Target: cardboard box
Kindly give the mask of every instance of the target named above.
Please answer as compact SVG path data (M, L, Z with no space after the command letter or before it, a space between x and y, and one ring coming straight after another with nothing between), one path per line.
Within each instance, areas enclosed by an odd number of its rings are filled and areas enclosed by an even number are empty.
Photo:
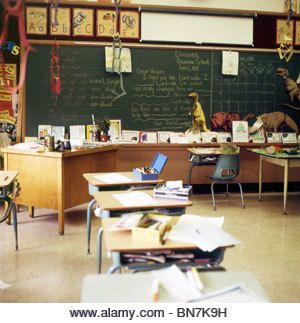
M174 220L171 216L167 216L158 214L148 214L148 217L153 220L161 223L159 227L155 229L151 228L137 227L132 228L132 239L135 240L151 242L156 243L161 243L163 237L165 233L165 232L170 230L173 224Z
M168 157L160 153L157 153L150 167L134 168L133 171L134 176L140 180L154 180L158 179L158 173L159 175L162 171L167 161Z

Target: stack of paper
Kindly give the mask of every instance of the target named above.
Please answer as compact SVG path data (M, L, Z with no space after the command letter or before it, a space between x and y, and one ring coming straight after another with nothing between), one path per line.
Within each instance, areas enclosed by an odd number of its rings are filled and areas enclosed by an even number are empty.
M191 190L192 186L190 185L185 185L180 188L168 188L168 186L164 184L161 184L154 188L154 196L157 197L162 198L181 199L187 200L189 197Z
M111 183L109 184L118 183L116 184L123 183L129 183L133 181L134 180L130 178L121 174L117 173L107 173L109 174L101 175L96 175L94 176L95 178L100 180L106 183Z
M10 149L23 150L37 150L44 145L41 144L36 142L28 142L26 143L19 143L9 147Z
M169 267L170 268L150 272L158 284L159 290L163 289L174 301L181 302L207 302L211 303L215 302L230 303L237 303L270 302L264 295L259 294L251 289L250 289L242 284L233 284L229 282L227 286L225 285L219 288L215 288L211 291L207 292L211 288L204 284L202 292L198 289L176 265ZM158 291L155 293L159 294Z
M241 242L235 238L228 233L221 229L224 221L224 217L204 217L195 215L183 214L180 218L176 224L168 234L168 239L170 240L183 242L192 243L198 246L201 250L210 252L214 250L219 247L235 245Z
M187 278L180 270L175 264L167 269L164 269L156 271L152 271L152 274L158 282L166 291L169 294L175 299L180 302L187 302L201 297L201 293Z
M113 194L113 197L119 201L122 205L127 207L144 206L155 206L158 202L148 194L143 192L129 192L131 193L127 193Z

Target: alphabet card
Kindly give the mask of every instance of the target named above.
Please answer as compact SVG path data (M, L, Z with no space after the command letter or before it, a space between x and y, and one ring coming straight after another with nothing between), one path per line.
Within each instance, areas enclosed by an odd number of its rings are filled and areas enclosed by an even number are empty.
M137 11L121 11L120 16L120 35L122 38L137 39L139 38L140 26L139 28L140 21L139 16L139 12Z
M73 8L73 36L93 37L94 35L94 9L88 8Z
M63 7L62 7L55 8L51 8L50 11L50 34L56 36L70 36L71 34L71 9L69 8Z
M26 31L27 35L46 35L47 33L47 7L33 6L27 6L26 9Z
M115 35L116 31L116 15L114 10L109 10L99 9L98 11L97 9L96 22L96 36L99 37L112 37Z

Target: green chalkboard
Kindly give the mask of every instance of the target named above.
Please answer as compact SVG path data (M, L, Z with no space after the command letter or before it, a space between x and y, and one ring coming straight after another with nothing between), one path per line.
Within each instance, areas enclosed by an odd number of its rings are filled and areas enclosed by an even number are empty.
M280 60L277 53L263 53L243 52L239 53L239 76L222 76L222 53L218 51L185 50L142 48L131 48L132 66L132 73L124 74L109 73L105 71L105 50L101 47L87 47L61 46L60 51L61 81L61 95L57 97L51 94L50 83L50 66L51 46L35 46L36 51L31 53L28 61L26 83L26 136L36 136L38 124L65 125L67 133L69 125L91 124L91 115L94 114L96 118L107 116L112 119L122 119L122 129L142 130L167 130L182 131L191 126L191 118L189 114L192 104L187 94L193 91L199 92L202 106L205 112L208 126L211 115L218 111L238 111L242 117L251 112L256 115L279 110L278 103L289 102L282 79L275 74L278 67L284 67L289 70L292 78L297 78L300 67L300 59L295 54L289 63Z

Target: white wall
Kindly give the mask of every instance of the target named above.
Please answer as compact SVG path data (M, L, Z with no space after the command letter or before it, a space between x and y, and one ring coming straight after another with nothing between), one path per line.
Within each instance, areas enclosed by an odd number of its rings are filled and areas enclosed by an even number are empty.
M284 0L177 0L173 1L161 0L132 0L131 3L133 4L144 5L171 6L191 7L200 8L227 9L234 9L240 10L259 11L283 12L284 4Z

